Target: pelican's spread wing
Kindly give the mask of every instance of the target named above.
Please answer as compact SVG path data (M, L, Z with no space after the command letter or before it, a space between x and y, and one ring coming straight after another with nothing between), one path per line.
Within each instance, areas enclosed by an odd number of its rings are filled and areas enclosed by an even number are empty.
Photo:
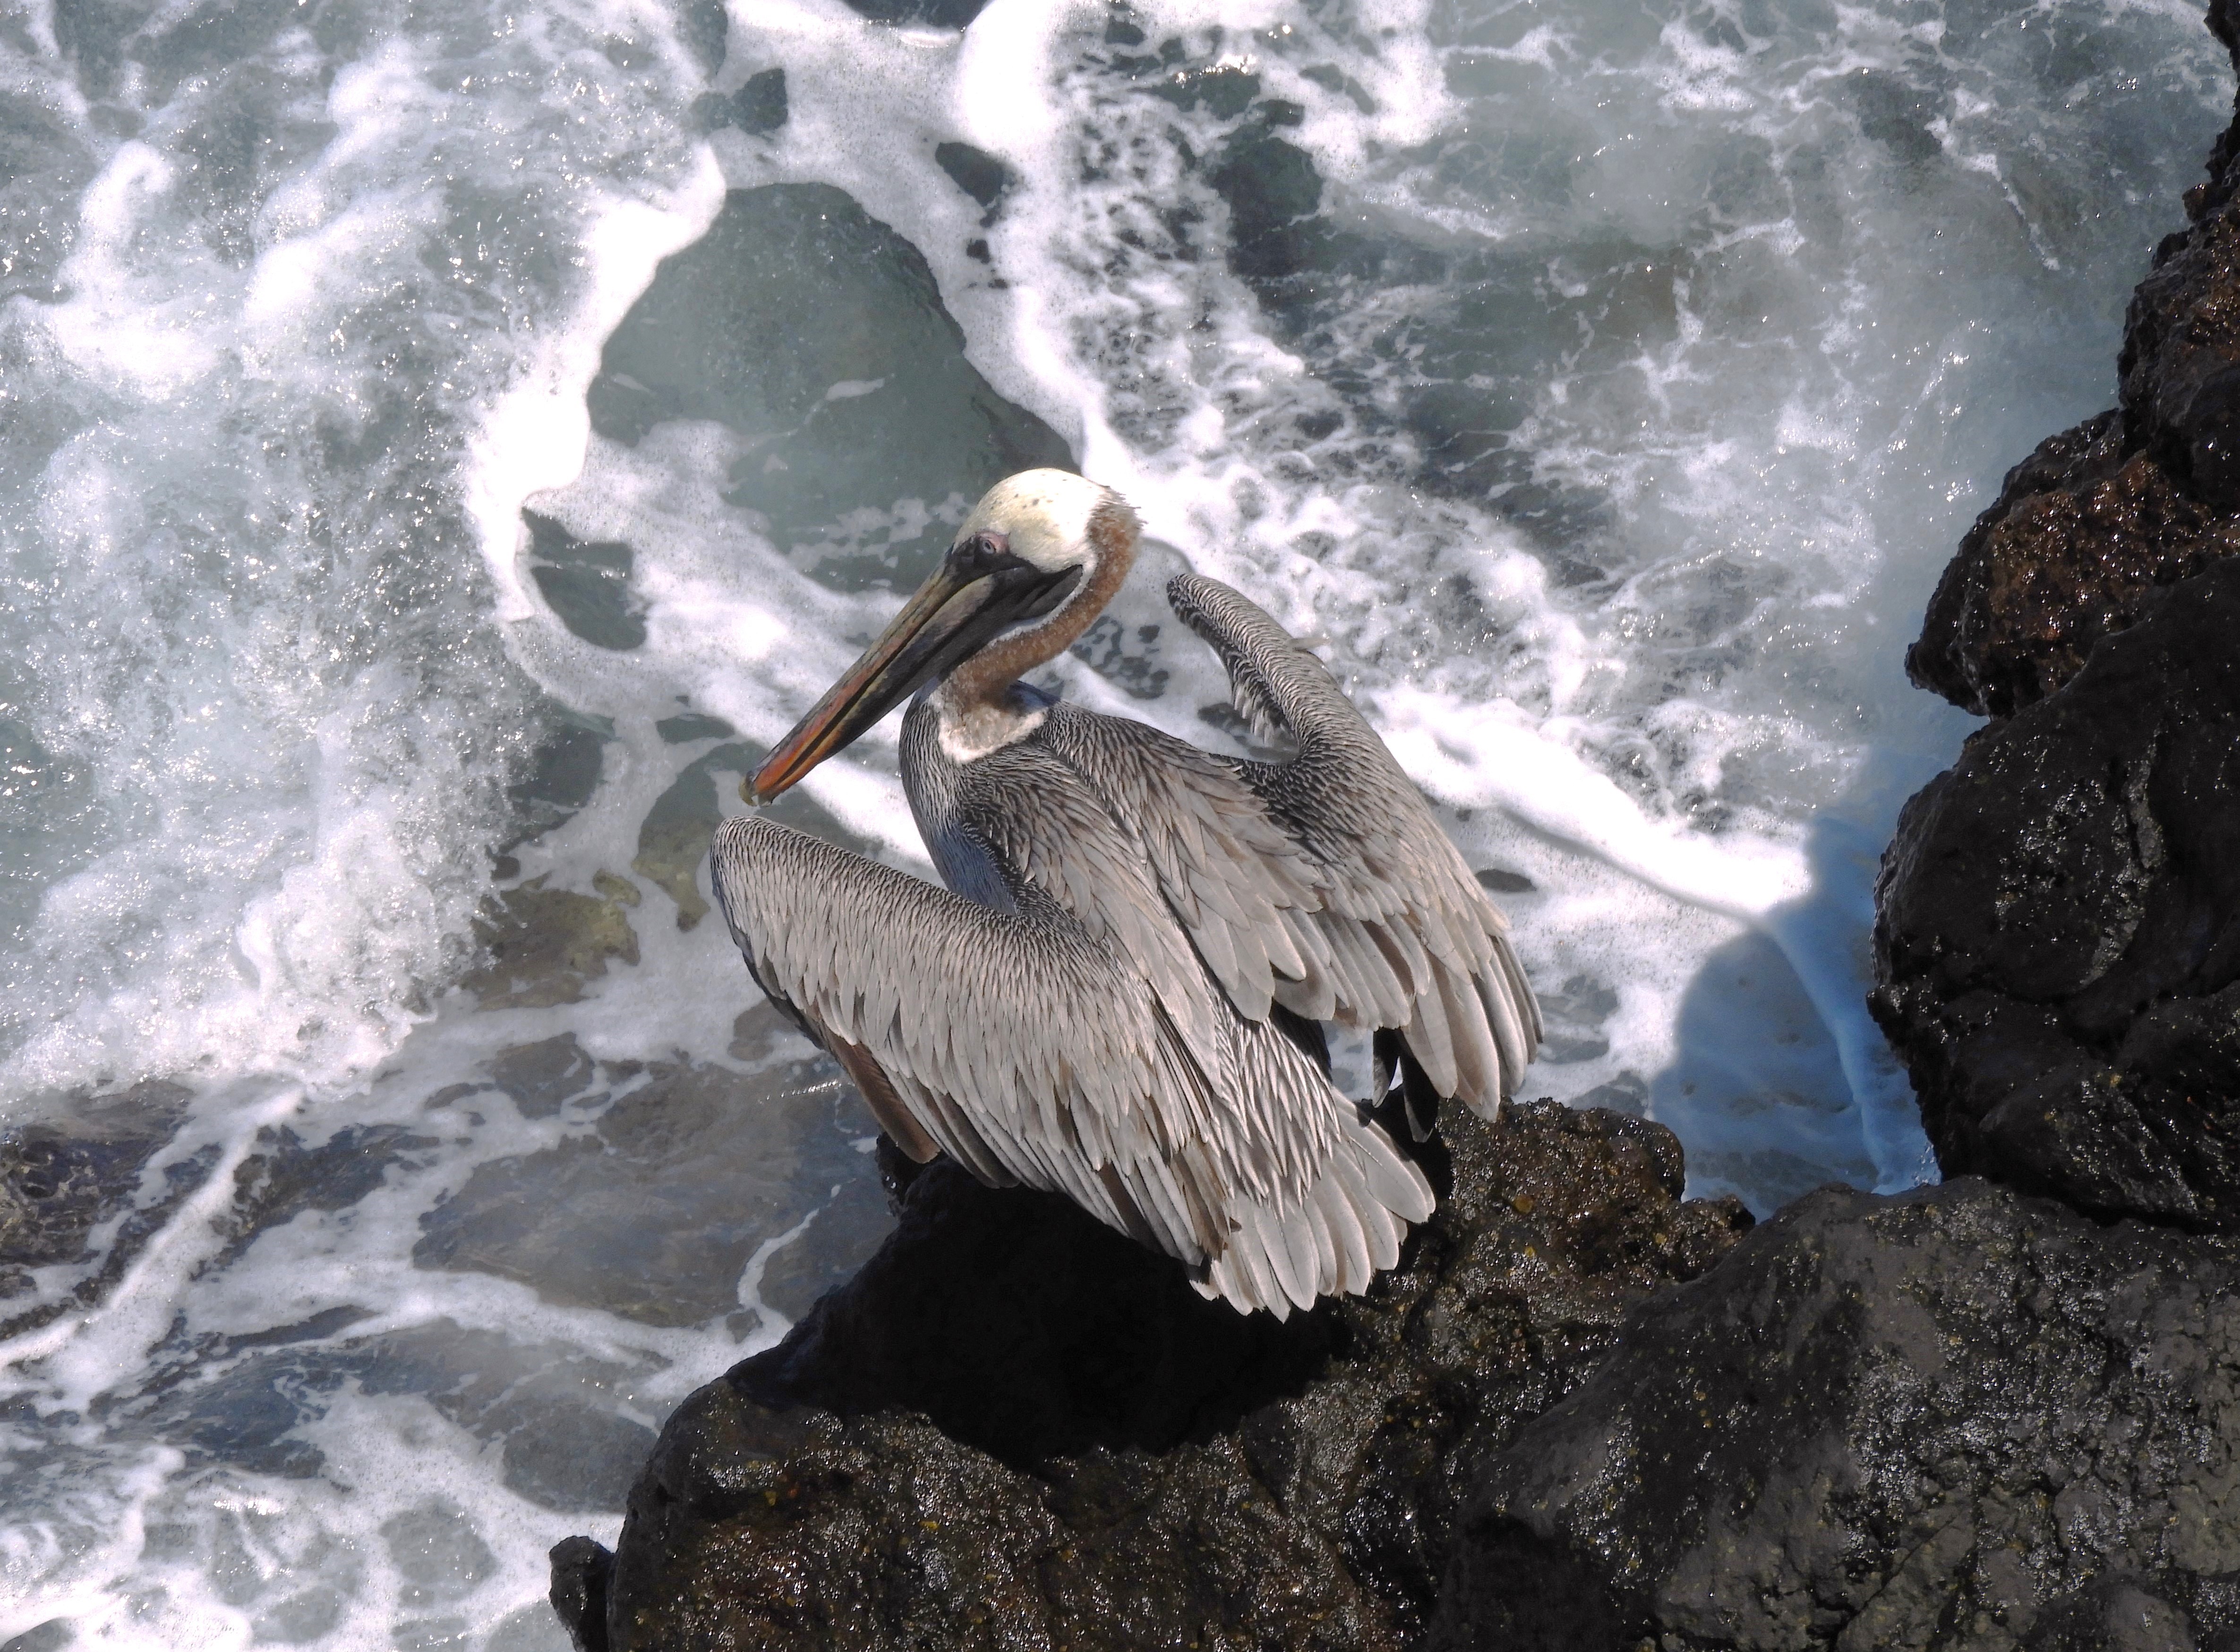
M1299 973L1277 964L1275 997L1307 1017L1397 1029L1437 1090L1490 1114L1518 1082L1542 1036L1539 1008L1508 940L1507 925L1410 781L1320 662L1237 591L1203 576L1179 575L1167 587L1174 612L1217 652L1228 671L1237 708L1267 736L1289 736L1299 754L1289 763L1223 763L1264 808L1310 871L1313 903L1285 910L1285 936L1309 968ZM1222 939L1206 947L1203 922L1193 928L1210 963L1223 950ZM1236 876L1247 885L1261 874L1248 867Z
M1203 1270L1203 1288L1244 1308L1309 1306L1317 1295L1357 1290L1396 1260L1404 1223L1429 1216L1432 1197L1420 1174L1273 1029L1213 1012L1147 976L1132 949L1156 943L1156 924L1132 934L1079 918L1033 883L1022 888L1017 911L1000 911L757 816L724 822L710 851L717 900L757 983L832 1049L900 1144L924 1157L941 1148L985 1182L1059 1190L1104 1222ZM1078 857L1043 875L1087 876L1091 863ZM1091 850L1103 823L1086 822Z

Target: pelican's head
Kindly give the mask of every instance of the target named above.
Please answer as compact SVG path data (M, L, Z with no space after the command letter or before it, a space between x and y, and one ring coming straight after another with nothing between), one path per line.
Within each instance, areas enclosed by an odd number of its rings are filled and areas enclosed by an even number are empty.
M767 803L861 736L920 687L967 666L999 689L1073 643L1108 603L1132 563L1139 527L1134 510L1112 490L1064 470L1042 469L1013 475L991 487L968 515L943 563L860 659L774 749L743 790L750 802Z

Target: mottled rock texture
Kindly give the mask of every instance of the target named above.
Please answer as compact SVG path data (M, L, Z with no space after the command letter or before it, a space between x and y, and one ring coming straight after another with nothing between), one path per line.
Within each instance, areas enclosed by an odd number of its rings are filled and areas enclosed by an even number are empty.
M1048 1195L989 1190L939 1162L901 1191L901 1226L883 1252L777 1348L690 1397L672 1419L635 1491L610 1578L581 1546L556 1555L556 1596L581 1645L625 1648L1178 1647L1403 1648L1422 1631L1473 1465L1583 1378L1610 1349L1626 1309L1657 1285L1700 1274L1749 1222L1737 1202L1680 1202L1681 1156L1668 1131L1631 1118L1539 1104L1517 1105L1501 1126L1452 1118L1426 1167L1445 1188L1440 1210L1372 1293L1277 1323L1196 1297L1179 1270Z
M1706 1278L1653 1299L1630 1320L1617 1351L1578 1392L1490 1462L1463 1526L1427 1648L1612 1649L1629 1648L2155 1648L2240 1644L2240 1318L2228 1305L2240 1282L2240 1242L2133 1222L2107 1229L2061 1206L1970 1178L1892 1198L1830 1189L1802 1198L1750 1235Z
M2165 238L2130 306L2119 363L2120 406L2049 439L2008 476L1999 497L1975 524L1939 584L1907 665L1915 681L1970 710L2004 717L2051 693L2079 671L2097 640L2136 623L2157 591L2240 550L2240 127L2220 137L2209 162L2210 179L2186 195L2187 228ZM2208 24L2230 51L2240 12L2229 0L2213 0Z
M2126 451L2123 415L2115 410L2049 440L2008 475L2000 499L1973 526L1932 597L1922 638L1908 654L1913 680L1970 710L2002 717L2039 701L2076 675L2098 640L2134 623L2162 589L2240 550L2240 522L2201 503L2146 451Z
M1928 1130L1946 1173L1981 1172L2105 1216L2135 1213L2206 1228L2240 1226L2240 563L2230 563L2173 587L2142 623L2103 642L2084 669L2057 695L1972 738L1955 768L1933 782L1905 808L1880 882L1876 1014L1909 1063Z

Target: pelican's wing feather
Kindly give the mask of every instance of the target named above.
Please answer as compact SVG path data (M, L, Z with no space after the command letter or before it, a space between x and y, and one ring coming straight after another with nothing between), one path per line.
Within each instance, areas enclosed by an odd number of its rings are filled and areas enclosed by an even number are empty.
M1086 893L1092 916L1085 922L1037 882L1023 883L1014 911L1001 911L755 815L725 821L710 849L716 898L758 985L840 1058L897 1143L924 1156L943 1149L985 1182L1059 1190L1103 1221L1195 1267L1203 1289L1245 1308L1306 1306L1318 1295L1363 1289L1368 1268L1392 1265L1405 1223L1430 1216L1429 1185L1374 1124L1364 1122L1274 1029L1217 1016L1147 976L1133 949L1157 950L1155 923L1099 923L1129 872L1096 818L1082 821L1077 853L1044 855L1036 875ZM1047 812L1070 808L1059 787L1010 812L1020 831L1064 830Z
M1258 608L1228 586L1203 576L1181 575L1168 584L1168 599L1177 616L1216 651L1227 669L1237 708L1266 736L1289 737L1298 755L1281 764L1216 759L1262 805L1312 875L1313 901L1284 908L1281 917L1295 949L1313 966L1301 980L1276 979L1277 1001L1306 1016L1397 1030L1438 1091L1490 1114L1514 1089L1542 1037L1539 1008L1508 939L1508 926L1412 784L1320 662Z

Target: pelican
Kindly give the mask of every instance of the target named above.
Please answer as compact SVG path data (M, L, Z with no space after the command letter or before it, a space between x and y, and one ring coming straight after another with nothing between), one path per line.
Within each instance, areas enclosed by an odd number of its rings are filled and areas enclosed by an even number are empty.
M840 1063L894 1143L921 1163L943 1151L987 1184L1056 1190L1112 1227L1186 1263L1201 1294L1277 1316L1366 1287L1435 1203L1425 1178L1374 1120L1330 1082L1323 1022L1374 1032L1381 1093L1399 1069L1419 1139L1423 1098L1455 1098L1494 1116L1538 1044L1540 1013L1494 906L1394 759L1314 656L1232 588L1189 573L1168 584L1169 604L1226 665L1236 707L1263 736L1297 749L1290 761L1270 764L1214 755L1145 725L1074 707L1019 680L1078 640L1117 591L1135 559L1140 523L1116 491L1068 472L1039 469L1004 479L977 502L941 565L863 656L742 783L747 802L769 803L910 698L900 736L904 792L944 889L750 813L724 822L710 849L713 892L757 984Z

